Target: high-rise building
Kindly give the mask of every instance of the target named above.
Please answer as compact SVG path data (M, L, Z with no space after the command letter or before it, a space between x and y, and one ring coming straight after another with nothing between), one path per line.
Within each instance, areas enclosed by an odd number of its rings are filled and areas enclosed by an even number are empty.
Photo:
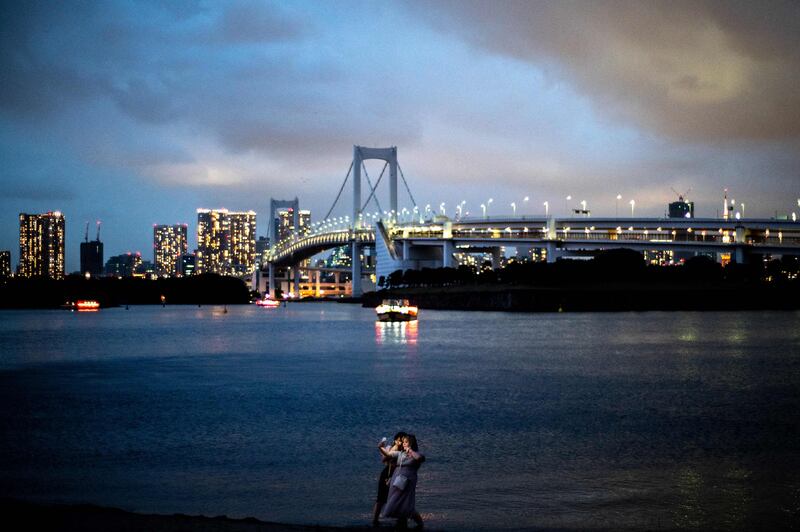
M256 265L258 266L265 263L265 256L269 250L270 246L270 238L261 236L256 241Z
M80 244L80 253L81 273L85 275L98 276L102 274L103 270L103 243L98 240L93 241L85 241Z
M169 277L178 276L181 272L181 257L188 251L187 232L187 224L177 224L175 225L154 225L153 234L154 257L155 271L157 276L162 277Z
M197 232L198 244L196 254L196 274L210 273L227 274L230 270L231 261L230 256L230 223L227 209L212 210L208 209L198 209L198 223Z
M252 211L244 212L230 212L225 209L214 210L198 209L198 245L196 255L196 273L216 273L224 275L247 273L252 272L255 266L256 248L256 213Z
M97 235L94 241L88 241L88 221L86 227L85 240L80 245L80 273L89 276L100 276L103 272L103 245L99 238L100 230L100 220L97 223Z
M292 207L287 209L278 211L278 217L274 222L278 229L277 233L279 242L287 239L291 240L295 234L294 219L294 211ZM300 210L298 214L298 229L296 232L297 236L300 237L308 233L310 229L310 222L311 214L309 210Z
M33 214L19 213L20 225L19 241L20 249L19 276L24 277L42 277L56 279L63 279L65 271L65 219L62 213L57 211L43 214Z
M10 250L2 250L0 253L0 279L5 278L9 278L11 275L11 263Z
M256 213L252 211L246 212L232 212L228 214L230 230L230 250L232 273L237 274L250 273L255 269L256 255Z

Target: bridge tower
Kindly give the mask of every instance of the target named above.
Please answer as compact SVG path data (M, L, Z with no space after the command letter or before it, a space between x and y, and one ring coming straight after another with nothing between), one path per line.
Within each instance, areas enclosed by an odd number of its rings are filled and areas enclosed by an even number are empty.
M355 145L353 153L353 210L352 221L355 230L361 227L363 215L361 201L361 170L363 161L374 159L382 160L388 163L389 167L390 191L390 218L396 216L398 207L397 198L397 172L398 168L397 155L397 147L381 148L369 148ZM352 245L352 297L358 297L362 295L361 278L361 259L362 245L355 240Z
M353 165L353 224L358 228L361 224L362 207L361 202L361 170L363 161L373 159L382 160L388 163L390 174L390 214L397 214L397 173L398 167L396 147L382 148L369 148L361 146L354 146Z

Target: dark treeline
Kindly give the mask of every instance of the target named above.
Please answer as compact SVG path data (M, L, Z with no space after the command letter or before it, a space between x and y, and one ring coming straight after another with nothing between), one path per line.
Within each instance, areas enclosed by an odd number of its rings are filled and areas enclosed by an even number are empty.
M63 280L35 279L9 279L0 282L0 308L58 308L67 302L82 299L96 300L104 307L132 304L161 304L163 295L165 304L229 304L248 303L251 296L245 283L236 278L219 276L214 274L204 274L190 277L152 280L133 278L100 278L86 279L81 276L69 276Z
M800 309L800 281L797 276L799 262L795 256L767 262L755 259L747 265L731 264L724 267L706 257L694 257L681 266L647 266L638 252L627 250L609 250L588 261L562 260L550 264L539 262L512 263L501 269L494 270L465 267L398 271L391 273L380 285L384 289L364 295L364 306L375 306L384 298L405 297L424 309L531 311L557 312L564 311L722 310L753 309Z
M479 285L515 285L553 287L619 284L671 285L678 284L749 284L770 281L788 281L797 274L800 262L796 256L765 262L756 260L744 265L732 263L724 267L706 256L698 256L687 260L683 266L658 266L646 265L641 254L633 250L618 249L602 252L590 260L560 260L554 263L536 262L515 262L496 270L466 266L455 268L426 268L419 270L398 270L379 281L379 286L385 288L437 287Z

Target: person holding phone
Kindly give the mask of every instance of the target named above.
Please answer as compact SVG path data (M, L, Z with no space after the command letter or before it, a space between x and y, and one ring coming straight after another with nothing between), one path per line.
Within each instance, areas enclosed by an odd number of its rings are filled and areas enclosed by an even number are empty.
M387 443L385 438L377 445L382 455L382 461L384 465L379 477L377 495L373 510L373 515L372 526L377 527L380 525L379 518L382 507L386 503L389 491L389 484L396 462L395 458L385 453L399 451L402 447L402 441L406 434L401 431L396 434L391 443Z
M410 516L417 524L417 528L422 528L424 524L422 519L415 507L415 494L417 482L417 470L425 460L425 456L419 453L416 436L412 434L406 434L402 439L402 449L392 449L378 448L384 456L396 459L397 464L390 478L387 500L383 508L382 516L388 518L397 518L397 528L404 530L407 526L407 521Z

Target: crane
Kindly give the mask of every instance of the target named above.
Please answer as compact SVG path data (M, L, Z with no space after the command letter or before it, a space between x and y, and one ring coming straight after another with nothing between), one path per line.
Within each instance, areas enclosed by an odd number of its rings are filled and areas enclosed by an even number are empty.
M675 188L671 187L671 190L678 196L678 200L681 201L685 201L685 197L687 197L689 192L692 190L691 188L687 189L683 194L679 193Z

